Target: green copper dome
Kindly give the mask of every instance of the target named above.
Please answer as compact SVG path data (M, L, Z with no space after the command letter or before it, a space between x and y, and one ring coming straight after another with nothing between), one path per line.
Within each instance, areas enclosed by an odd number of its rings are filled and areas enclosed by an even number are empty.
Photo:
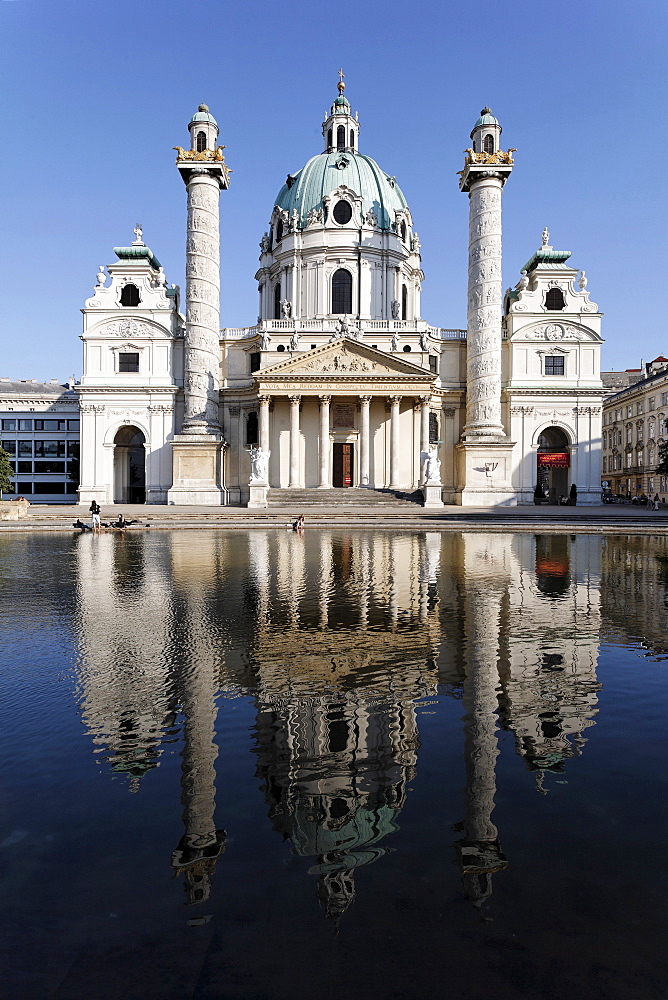
M480 116L475 123L474 128L486 125L493 125L498 126L499 122L488 107L484 107L480 113Z
M356 152L334 152L313 156L297 174L291 175L281 189L276 200L276 205L291 215L296 210L303 228L310 210L323 208L323 198L333 193L339 186L344 185L362 198L362 218L371 210L375 213L381 229L389 230L395 218L395 212L406 208L407 204L404 196L394 177L388 176L372 158Z
M210 112L208 106L205 104L200 104L197 112L193 115L190 123L191 125L195 123L204 122L212 124L218 129L218 124L213 116Z

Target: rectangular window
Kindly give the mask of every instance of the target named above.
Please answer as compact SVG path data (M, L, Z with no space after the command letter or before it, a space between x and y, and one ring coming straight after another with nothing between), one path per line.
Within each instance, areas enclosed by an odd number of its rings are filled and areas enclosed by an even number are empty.
M604 474L607 472L607 458L605 455L602 460L602 470Z
M33 465L32 461L27 461L18 461L18 467L17 472L23 474L32 474L33 470Z
M261 359L261 352L254 352L250 354L250 373L254 372L260 369Z
M438 360L436 355L429 355L429 365L431 373L437 373L437 362Z
M2 431L16 431L16 419L2 419Z
M47 441L38 439L35 443L35 457L64 457L66 442L63 440L57 440Z
M655 401L656 403L655 397L650 397L648 404L648 408L650 411L655 410L656 406L655 405Z
M565 375L565 358L562 356L545 356L545 375Z
M35 474L41 474L45 473L54 474L65 474L65 461L49 460L43 461L35 461Z
M35 425L35 430L51 431L66 430L66 420L51 419L36 419L34 423Z
M2 440L2 449L9 455L16 455L16 440Z
M18 455L26 457L32 457L32 440L18 440Z
M123 353L119 353L118 359L119 369L118 367L119 373L139 373L139 353L133 353L125 352Z
M663 406L668 405L668 392L666 392L661 394L661 405Z
M21 495L30 494L33 492L33 486L32 482L15 482L15 491L17 495Z
M32 431L33 427L33 423L32 419L20 419L18 422L18 427L19 431Z
M637 414L642 414L643 412L643 402L638 400L637 405Z
M627 417L631 417L633 413L633 409L631 405L627 406Z
M68 420L67 423L69 431L79 431L80 427L80 420Z
M61 482L35 482L33 485L35 494L64 494L66 484Z
M67 452L68 458L78 458L80 453L79 450L80 446L78 441L68 441L67 444Z

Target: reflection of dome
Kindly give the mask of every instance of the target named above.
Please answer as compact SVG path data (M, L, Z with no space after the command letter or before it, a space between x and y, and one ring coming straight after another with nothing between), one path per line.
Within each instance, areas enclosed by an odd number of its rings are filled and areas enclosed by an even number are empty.
M379 228L389 230L395 218L395 212L407 209L407 203L401 190L393 177L389 177L373 159L357 152L347 151L335 151L313 156L297 174L291 175L278 194L276 205L291 214L296 210L303 226L310 210L322 208L322 198L333 193L339 186L344 185L363 198L362 215L372 209L377 215Z

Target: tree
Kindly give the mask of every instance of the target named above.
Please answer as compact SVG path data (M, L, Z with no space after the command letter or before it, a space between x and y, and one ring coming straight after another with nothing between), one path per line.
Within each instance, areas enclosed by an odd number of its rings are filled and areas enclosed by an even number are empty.
M12 479L14 472L8 454L0 447L0 494L5 493L14 493L14 485Z
M659 445L659 464L656 470L657 473L664 475L668 475L668 441L665 441Z

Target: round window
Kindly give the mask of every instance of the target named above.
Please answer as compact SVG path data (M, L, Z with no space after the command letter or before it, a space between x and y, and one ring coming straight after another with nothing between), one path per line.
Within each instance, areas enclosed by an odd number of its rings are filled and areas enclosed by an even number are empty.
M341 200L336 203L333 212L334 220L341 225L347 224L352 219L352 208L348 201Z

